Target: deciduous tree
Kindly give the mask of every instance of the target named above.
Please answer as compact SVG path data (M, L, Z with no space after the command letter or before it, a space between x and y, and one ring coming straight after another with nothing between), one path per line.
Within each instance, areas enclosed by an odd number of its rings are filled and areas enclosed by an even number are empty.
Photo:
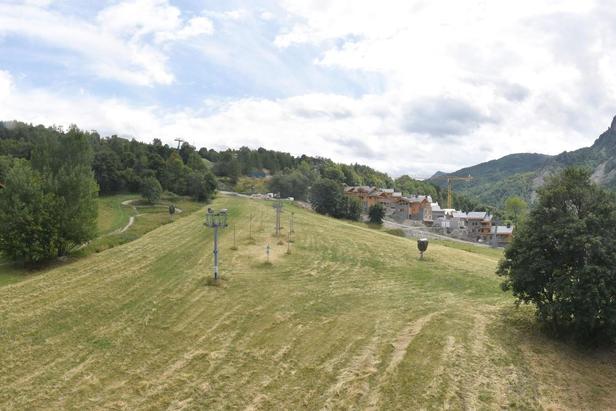
M538 319L554 331L582 339L601 338L613 339L616 335L616 240L616 197L590 181L590 172L575 168L569 168L551 179L538 192L538 200L519 229L498 268L498 275L505 277L503 289L512 291L520 303L530 303L535 305Z

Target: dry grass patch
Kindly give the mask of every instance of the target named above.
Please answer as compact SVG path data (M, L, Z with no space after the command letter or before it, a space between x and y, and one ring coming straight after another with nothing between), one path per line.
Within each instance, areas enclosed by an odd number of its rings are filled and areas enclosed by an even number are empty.
M582 353L551 341L535 330L526 312L503 316L503 310L510 310L513 300L499 290L499 280L493 273L500 255L456 248L443 244L431 244L425 261L419 261L415 241L316 215L295 207L295 235L291 254L273 238L274 214L271 203L235 198L219 198L212 207L230 209L230 219L237 227L238 250L230 251L233 241L231 230L222 231L220 248L221 286L206 286L212 275L212 231L203 227L204 209L158 228L129 243L58 267L27 281L0 287L0 409L70 408L181 409L247 408L252 409L403 409L586 408L608 408L615 400L614 352ZM266 264L265 245L271 245L270 264ZM250 240L248 219L254 215Z

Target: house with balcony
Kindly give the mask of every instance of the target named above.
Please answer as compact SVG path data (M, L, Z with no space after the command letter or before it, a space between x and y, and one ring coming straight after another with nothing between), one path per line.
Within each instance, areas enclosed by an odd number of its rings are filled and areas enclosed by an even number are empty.
M492 217L489 213L485 212L472 211L467 213L466 218L466 226L468 237L473 240L476 241L480 240L487 241L491 238L492 222Z

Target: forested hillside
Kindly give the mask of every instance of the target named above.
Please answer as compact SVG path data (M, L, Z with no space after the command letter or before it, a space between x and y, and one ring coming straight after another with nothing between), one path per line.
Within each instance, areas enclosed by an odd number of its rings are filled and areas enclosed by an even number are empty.
M197 148L185 142L176 148L162 143L161 139L155 138L150 144L115 136L104 137L95 131L86 132L74 126L67 130L56 127L35 126L19 122L0 122L0 181L5 181L16 160L31 162L38 144L47 138L63 141L68 134L79 135L86 143L88 154L84 164L92 171L100 195L109 195L121 193L141 193L149 202L155 202L163 190L174 194L189 196L198 201L206 201L211 198L216 188L246 193L278 193L283 197L293 197L299 200L309 200L311 187L320 181L327 181L341 193L344 185L354 186L363 185L396 189L406 195L419 194L431 195L434 201L444 204L446 200L446 190L430 182L419 181L405 175L394 180L388 175L365 165L355 164L341 164L325 158L302 155L298 156L263 148L253 149L245 147L220 151L203 147ZM457 194L454 198L454 207L465 210L482 208L478 202ZM60 160L70 163L70 158L58 154Z
M474 180L455 183L454 187L455 191L483 203L501 207L507 198L511 196L518 196L529 199L533 190L532 187L533 173L544 165L549 160L550 156L539 154L522 153L509 155L499 159L490 161L473 166L461 169L453 173L448 174L439 172L428 181L445 188L448 181L440 176L472 176Z
M456 176L473 176L473 180L469 182L457 182L453 189L464 196L486 204L500 207L507 198L514 195L522 197L528 200L532 200L535 192L543 183L546 177L562 170L568 166L579 166L591 170L593 181L616 191L616 117L611 125L591 146L553 156L538 154L522 153L509 155L500 159L461 169L453 173L436 173L429 181L444 187L447 180L438 177L449 175Z

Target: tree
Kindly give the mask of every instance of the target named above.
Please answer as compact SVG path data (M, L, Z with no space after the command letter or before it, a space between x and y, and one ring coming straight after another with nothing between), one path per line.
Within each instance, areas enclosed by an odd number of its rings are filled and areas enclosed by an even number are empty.
M148 203L153 204L157 203L160 199L162 192L162 187L159 182L155 177L150 176L143 179L141 186L140 192L142 196Z
M6 174L6 188L0 190L0 250L7 256L13 260L31 264L47 260L58 255L59 243L59 231L58 222L54 216L57 206L54 195L50 193L45 193L44 181L40 174L33 170L28 162L24 160L18 160Z
M340 182L345 182L345 175L339 165L332 163L325 165L321 171L321 177Z
M102 194L109 194L117 192L122 189L123 183L120 172L121 168L122 169L120 161L116 153L106 144L104 148L97 152L94 157L93 165L94 173Z
M350 197L345 197L345 218L351 220L356 221L360 220L362 207L359 199Z
M194 200L203 202L204 201L208 201L212 196L217 186L215 176L208 170L201 171L193 171L188 176L188 193Z
M184 166L184 164L178 153L174 151L170 155L166 161L164 175L163 184L164 188L177 194L185 194L187 190L187 184L186 179L188 168Z
M302 200L306 199L309 186L309 179L300 172L296 170L289 174L277 174L273 176L268 185L271 192L280 193L281 197L294 197L295 199Z
M368 216L369 214L369 219L372 224L376 224L381 225L383 224L383 219L385 215L385 211L384 207L380 204L377 203L369 207Z
M613 339L616 335L616 236L616 197L590 181L590 172L576 168L569 168L548 181L538 192L538 201L520 227L498 268L497 274L504 277L503 289L512 291L518 302L535 304L538 320L554 331L564 335L571 335L579 339L604 338Z
M527 213L528 205L525 200L520 197L516 196L510 196L505 202L505 212L507 216L511 218L511 219L516 225L520 223L523 219Z
M53 196L55 206L53 214L58 226L58 255L65 255L71 248L80 245L93 238L97 231L97 224L98 204L96 200L98 196L98 187L92 169L93 152L91 147L89 135L72 126L67 133L50 133L35 143L32 155L32 166L43 178L43 189L45 193Z
M342 217L341 209L342 195L342 187L335 181L325 178L323 178L316 182L311 189L311 203L313 208L317 213L327 215L338 218Z

